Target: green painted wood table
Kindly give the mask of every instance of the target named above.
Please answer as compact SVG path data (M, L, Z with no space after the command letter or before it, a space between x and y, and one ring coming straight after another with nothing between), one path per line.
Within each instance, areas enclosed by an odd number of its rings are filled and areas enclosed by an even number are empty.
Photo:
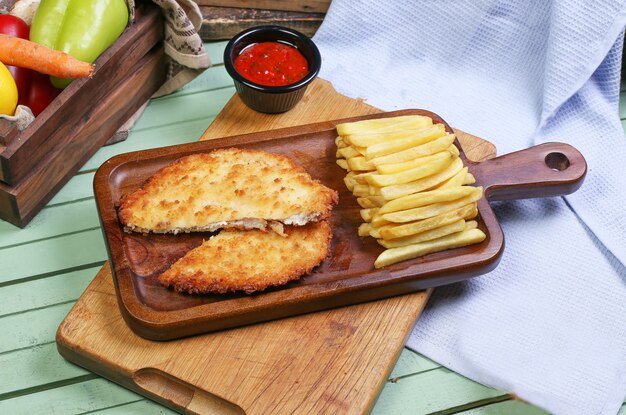
M0 220L0 414L158 414L172 411L66 361L58 354L54 339L57 328L72 306L108 258L99 225L92 189L93 173L105 160L118 153L196 141L234 93L234 87L221 62L225 42L206 44L214 66L175 94L152 100L126 141L102 148L23 230ZM513 414L538 415L546 412L531 405L511 398L511 393L489 388L467 379L406 348L401 355L373 410L374 414ZM626 119L626 105L621 116ZM626 414L624 406L620 414Z

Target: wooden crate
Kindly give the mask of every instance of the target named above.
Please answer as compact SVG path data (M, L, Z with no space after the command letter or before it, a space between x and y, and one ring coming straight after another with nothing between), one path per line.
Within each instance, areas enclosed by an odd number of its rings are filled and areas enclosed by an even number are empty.
M300 31L311 38L324 20L325 14L320 12L304 12L261 9L226 7L200 6L203 18L203 24L199 32L202 39L206 41L228 40L240 32L251 27L265 25L279 25Z
M310 12L325 13L330 5L331 0L194 0L199 6L216 6L242 8L262 9L303 12Z
M23 228L80 168L149 98L165 80L165 67L162 43L163 35L163 19L160 9L150 3L138 5L134 21L115 43L97 59L94 77L73 81L25 130L19 132L13 123L0 119L0 218Z

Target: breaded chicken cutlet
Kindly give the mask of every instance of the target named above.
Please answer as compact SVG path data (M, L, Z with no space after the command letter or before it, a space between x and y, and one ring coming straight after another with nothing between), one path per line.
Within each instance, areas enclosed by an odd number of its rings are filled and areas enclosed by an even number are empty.
M306 171L286 156L258 150L229 148L183 157L158 171L139 189L123 197L119 205L118 216L126 232L178 233L182 232L213 231L223 228L230 229L262 229L273 228L280 233L283 225L302 225L323 220L329 217L333 205L337 203L337 192L312 179Z
M239 231L222 231L185 255L159 276L159 280L163 285L171 287L180 292L195 294L243 291L250 293L264 290L269 287L285 284L311 272L313 268L321 263L328 255L332 233L331 227L326 220L297 227L293 226L285 227L286 237L273 232L267 232L259 230Z

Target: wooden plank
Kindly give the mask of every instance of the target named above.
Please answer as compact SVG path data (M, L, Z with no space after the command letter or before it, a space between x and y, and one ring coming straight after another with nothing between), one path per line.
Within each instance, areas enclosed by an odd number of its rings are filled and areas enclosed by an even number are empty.
M203 24L199 33L203 40L208 41L229 39L242 31L253 27L265 25L275 25L284 26L301 32L309 37L313 36L323 21L325 13L312 13L276 10L240 8L232 7L216 7L202 6L201 11L203 18Z
M2 333L2 337L0 337L0 353L4 353L53 342L55 338L56 329L71 308L73 304L64 303L37 310L11 315L0 318L0 333Z
M83 413L142 400L141 397L130 391L119 387L113 383L104 379L96 379L88 381L69 385L0 401L0 414L62 414L66 415Z
M7 286L2 288L2 301L0 304L0 317L5 315L37 309L77 300L92 279L99 267L95 267L53 276L50 277Z
M149 116L141 118L136 127L138 132L147 129L151 129L188 120L208 119L216 115L232 95L234 87L231 82L228 86L210 93L203 92L191 93L182 97L164 97L152 100L149 105L150 109ZM207 121L206 126L210 123Z
M262 9L283 10L326 13L332 0L195 0L196 3L202 6L219 6L230 7L251 8Z
M103 263L107 258L106 250L100 229L96 229L79 233L17 246L0 250L0 286L5 285L10 282L15 282L25 279L30 279L34 276L49 275L92 267ZM24 260L28 258L37 258L37 261Z
M482 400L500 397L504 399L508 397L507 393L473 382L447 369L441 367L416 375L403 378L394 383L389 382L381 394L371 415L394 413L398 415L405 414L428 414L445 410L449 411L453 408L460 410ZM397 403L402 401L401 408Z
M32 221L29 226L23 229L19 229L6 222L0 222L0 248L2 248L40 241L40 240L53 237L96 228L100 226L95 203L93 199L86 200L75 202L71 208L72 214L68 216L68 208L64 205L43 209L34 221ZM0 250L0 257L4 256Z
M223 65L223 54L225 47L228 42L226 40L221 42L212 42L204 43L205 48L212 62L213 66L219 65Z
M104 147L89 160L84 165L82 171L94 171L103 163L111 157L122 152L126 152L186 143L195 141L202 133L206 127L207 123L210 123L213 118L209 118L191 121L180 124L172 124L159 128L159 134L156 134L150 129L137 132L134 140L126 140L111 146Z
M395 382L398 378L405 377L437 368L441 366L437 363L409 349L404 348L396 364L389 377L392 382Z
M89 372L64 360L58 353L54 343L49 343L40 346L16 351L11 353L0 354L0 367L12 369L3 372L0 378L0 401L16 396L35 392L42 389L69 382L79 377L86 378Z
M458 413L460 415L500 415L504 414L509 415L547 415L549 413L537 407L521 401L515 400L510 400L503 402L489 404Z
M175 100L196 93L202 93L208 95L207 102L210 102L210 94L223 88L233 86L233 81L223 65L219 65L217 66L213 66L189 83L175 93L152 100L151 103L156 102L167 102L173 105L169 100ZM148 112L138 120L142 121L146 118L152 118L152 114Z
M174 415L177 413L152 401L145 399L142 400L116 406L105 409L101 409L97 411L97 415L140 415L151 414ZM95 413L91 411L84 414L87 414Z
M84 172L76 175L56 194L42 211L42 212L49 208L60 204L64 204L75 201L87 198L92 198L94 197L92 188L94 175L95 174L92 170L91 172ZM37 215L29 225L29 226L33 226L33 222L38 221Z

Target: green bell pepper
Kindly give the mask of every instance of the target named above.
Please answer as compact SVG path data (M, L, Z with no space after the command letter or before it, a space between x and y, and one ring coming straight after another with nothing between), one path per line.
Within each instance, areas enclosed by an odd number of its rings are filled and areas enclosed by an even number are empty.
M30 33L30 40L56 50L63 51L80 60L93 63L99 55L115 42L127 26L129 18L129 11L125 0L42 0L33 18ZM53 78L52 83L59 88L64 88L70 83L72 79Z

